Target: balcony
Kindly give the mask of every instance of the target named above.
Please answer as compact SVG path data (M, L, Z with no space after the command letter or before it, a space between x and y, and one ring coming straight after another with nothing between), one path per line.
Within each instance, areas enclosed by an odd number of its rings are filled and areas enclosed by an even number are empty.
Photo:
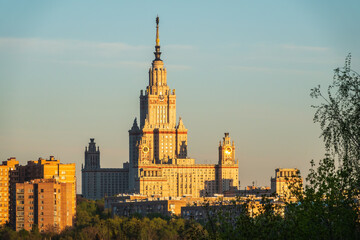
M22 211L17 211L16 214L16 216L24 216L24 212Z

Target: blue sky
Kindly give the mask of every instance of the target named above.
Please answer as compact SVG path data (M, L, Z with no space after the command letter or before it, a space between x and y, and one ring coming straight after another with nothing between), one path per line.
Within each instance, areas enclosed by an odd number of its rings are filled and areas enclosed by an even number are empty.
M189 130L189 156L195 158L198 163L217 163L217 146L224 132L229 132L236 144L236 153L239 163L241 187L248 185L254 181L259 185L268 185L276 167L297 167L306 175L310 159L318 160L324 153L319 127L311 121L314 111L310 106L318 102L308 96L311 88L319 84L325 88L332 80L333 69L344 64L345 56L351 51L353 69L359 71L360 66L359 27L360 18L358 12L360 3L355 1L197 1L57 1L0 1L0 110L2 119L0 123L0 156L2 161L15 155L23 165L27 161L52 155L64 162L76 162L79 181L84 148L92 136L100 147L102 167L120 167L128 158L128 131L134 118L139 115L139 93L147 84L147 72L153 58L155 39L155 16L160 15L160 40L163 59L167 68L169 87L177 89L177 114L183 118L185 125Z

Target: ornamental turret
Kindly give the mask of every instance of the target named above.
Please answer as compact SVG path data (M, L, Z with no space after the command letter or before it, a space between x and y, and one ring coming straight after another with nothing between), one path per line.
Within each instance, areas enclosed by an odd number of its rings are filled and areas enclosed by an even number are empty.
M222 165L234 164L235 162L235 145L233 140L231 143L231 137L230 139L229 133L225 133L223 139L223 141L219 143L219 164Z
M100 147L96 148L96 143L94 142L94 138L90 138L89 146L87 147L85 147L85 164L84 169L99 169L100 167L100 153L99 148Z

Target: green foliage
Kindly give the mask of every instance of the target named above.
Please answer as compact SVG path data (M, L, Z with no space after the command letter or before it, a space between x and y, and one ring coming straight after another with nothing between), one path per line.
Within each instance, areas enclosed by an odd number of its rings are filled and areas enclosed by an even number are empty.
M259 205L255 203L252 199L248 199L245 201L239 198L230 205L222 205L217 208L215 213L213 208L205 203L205 207L207 214L207 221L205 225L210 235L208 239L278 239L282 237L284 220L280 213L278 205L271 202L267 198L263 198L263 208L258 208Z
M78 201L77 210L77 217L75 226L66 228L59 234L50 228L44 233L40 234L36 225L30 232L23 230L17 232L5 226L0 229L0 239L18 240L22 239L29 240L45 239L62 240L67 240L118 239L142 239L146 240L169 239L206 239L207 233L201 225L193 221L188 221L181 218L164 218L154 215L147 217L117 217L111 218L107 210L104 210L104 201L94 201L83 199Z
M311 90L311 96L315 98L322 98L324 102L317 106L313 122L319 123L322 130L322 135L328 154L320 161L317 167L312 160L310 172L306 179L307 183L304 188L301 183L289 182L289 189L297 201L285 201L284 206L284 215L279 211L279 207L273 202L264 200L262 210L255 216L250 216L252 204L250 200L245 202L237 201L242 207L242 211L232 216L238 206L234 205L230 211L220 211L214 216L208 215L208 221L206 227L212 239L360 239L360 206L359 202L360 170L360 75L350 69L350 54L346 60L345 67L336 69L334 75L334 82L328 87L327 98L322 94L319 86Z
M193 222L190 224L186 221L180 218L164 219L154 215L147 217L139 217L141 216L127 218L123 217L119 217L109 218L108 212L104 210L102 201L92 201L86 200L78 203L76 228L65 231L61 234L61 239L65 239L65 237L71 237L74 239L120 239L195 239L190 229L185 229L185 226L195 228L203 229L201 225ZM185 236L183 232L189 230Z
M303 190L302 186L296 183L288 184L297 200L285 202L281 205L277 202L273 202L270 198L263 198L259 212L252 214L254 205L253 201L249 199L245 201L239 199L231 205L224 206L220 206L215 214L210 213L214 210L206 205L203 207L207 208L207 221L205 226L210 235L210 239L360 239L360 229L359 218L360 214L358 201L359 191L355 174L345 165L341 167L336 167L334 159L327 157L320 161L317 169L313 161L307 180L308 183Z
M360 75L354 71L350 69L351 59L351 55L349 54L346 59L344 67L335 69L334 74L333 83L328 87L327 96L322 93L319 86L311 90L311 96L314 98L319 98L323 100L321 104L313 107L317 109L314 118L314 122L319 123L322 130L322 136L324 140L326 148L334 155L338 156L340 161L344 162L344 161L351 165L353 169L360 173L359 160L360 162Z
M346 166L339 168L335 167L335 161L328 157L319 162L318 168L314 169L315 165L313 161L311 170L307 178L309 184L305 186L304 193L298 194L299 202L295 203L289 203L287 206L286 220L293 224L292 230L293 238L298 239L307 239L316 237L323 239L357 239L360 237L359 233L360 227L358 220L359 213L359 205L357 199L358 193L358 188L354 186L355 181L354 177Z
M27 234L23 232L21 232L17 233L7 226L2 226L0 229L0 239L17 240L23 239L20 237L22 236L27 237L23 235ZM25 237L24 239L26 239Z

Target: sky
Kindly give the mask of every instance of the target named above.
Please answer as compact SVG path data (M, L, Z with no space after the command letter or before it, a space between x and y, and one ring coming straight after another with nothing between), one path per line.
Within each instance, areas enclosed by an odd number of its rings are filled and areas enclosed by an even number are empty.
M305 178L313 158L316 162L325 154L319 124L312 123L315 110L310 106L321 102L310 97L310 89L318 85L324 90L332 81L333 69L343 66L348 53L352 52L352 69L360 72L360 26L360 1L135 1L24 1L0 1L0 160L4 161L10 157L16 157L22 164L52 155L64 163L76 163L79 193L81 188L81 165L84 161L84 150L91 137L100 146L102 167L117 168L128 160L128 131L132 125L134 118L139 116L139 93L148 83L148 70L154 57L155 33L155 16L160 16L160 41L163 60L168 73L167 80L169 87L176 90L177 100L177 116L182 118L188 130L188 155L200 163L218 163L218 143L227 131L236 144L236 157L239 161L239 177L241 189L248 185L270 186L270 177L274 175L275 168L298 168Z

